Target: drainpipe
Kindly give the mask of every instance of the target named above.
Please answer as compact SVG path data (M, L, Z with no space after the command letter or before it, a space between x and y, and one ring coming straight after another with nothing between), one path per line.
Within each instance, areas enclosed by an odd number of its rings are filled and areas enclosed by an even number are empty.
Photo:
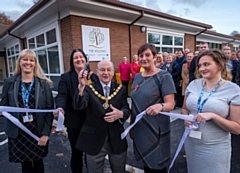
M227 46L230 42L231 43L235 41L235 37L233 40L226 43Z
M208 28L205 28L205 29L201 31L197 34L195 36L196 41L195 42L195 48L196 50L197 42L197 36L205 32L205 30L206 32Z
M8 35L9 35L13 37L18 38L21 42L23 50L24 49L27 47L25 47L25 43L24 39L18 36L11 34L9 30L8 31Z
M141 11L141 15L134 20L130 25L129 23L129 43L130 53L130 57L132 56L132 25L142 18L144 15L144 11ZM130 62L131 63L132 62L132 58L130 58Z

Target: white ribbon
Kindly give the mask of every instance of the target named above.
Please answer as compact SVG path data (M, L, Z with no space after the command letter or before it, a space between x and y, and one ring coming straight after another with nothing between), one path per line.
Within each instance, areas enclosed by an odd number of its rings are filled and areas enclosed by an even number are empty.
M186 120L193 122L194 122L194 124L188 127L186 127L180 142L178 146L177 150L171 163L169 167L168 172L169 172L175 161L185 141L187 136L189 135L190 131L198 128L198 124L196 123L193 115L186 116L186 115L174 113L160 112L160 114L161 114L175 118ZM131 129L142 117L145 113L145 111L142 112L136 116L136 118L133 124L128 127L121 135L121 139L125 138L128 133Z
M14 124L28 134L32 137L37 141L40 140L38 139L40 138L35 135L29 130L16 118L11 115L12 114L6 113L9 112L42 112L58 112L58 110L54 109L44 109L46 110L40 109L29 109L13 107L5 106L0 106L0 113L1 111L3 116L4 116ZM63 114L59 111L58 122L57 126L56 131L59 131L63 129L64 118Z

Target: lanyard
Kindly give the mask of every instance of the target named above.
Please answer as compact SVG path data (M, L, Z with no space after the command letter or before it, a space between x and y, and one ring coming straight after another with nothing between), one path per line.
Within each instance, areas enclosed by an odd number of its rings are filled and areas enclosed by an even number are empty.
M218 83L216 87L211 91L207 98L205 98L202 102L201 104L201 102L204 91L204 84L203 86L200 94L198 100L197 105L198 109L198 113L202 112L202 109L204 105L208 99L216 90L222 82L222 78L221 78Z
M31 92L34 81L34 77L28 89L26 90L25 86L24 85L22 80L21 83L21 88L23 101L26 108L28 108L28 104L30 92Z

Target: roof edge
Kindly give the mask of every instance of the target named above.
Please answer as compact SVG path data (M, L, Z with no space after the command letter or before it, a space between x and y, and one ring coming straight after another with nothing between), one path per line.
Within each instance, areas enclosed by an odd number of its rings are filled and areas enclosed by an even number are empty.
M123 2L121 2L117 0L94 0L94 1L103 3L122 7L127 8L133 10L144 11L146 13L154 15L165 18L173 20L180 22L184 22L188 24L194 25L209 29L213 28L212 25L202 23L186 19L178 17L161 12L156 11L135 5Z
M30 16L35 13L35 12L41 8L51 0L40 0L35 4L26 12L16 20L13 24L9 26L9 28L4 31L0 36L0 39L5 35L12 30L21 23L25 20Z

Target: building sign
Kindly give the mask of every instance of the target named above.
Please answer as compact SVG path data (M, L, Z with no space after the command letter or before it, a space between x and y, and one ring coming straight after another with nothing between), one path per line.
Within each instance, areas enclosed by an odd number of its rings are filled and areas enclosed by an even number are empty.
M111 60L110 59L110 43L109 28L106 28L91 26L82 25L82 37L83 49L90 61Z

